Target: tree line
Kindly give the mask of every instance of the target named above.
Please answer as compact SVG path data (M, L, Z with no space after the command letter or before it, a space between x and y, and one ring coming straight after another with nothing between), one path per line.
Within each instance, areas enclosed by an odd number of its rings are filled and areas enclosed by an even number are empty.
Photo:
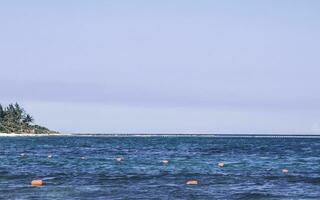
M34 122L34 118L29 114L17 103L13 104L9 104L8 106L4 106L0 104L0 132L9 133L50 133L52 132L48 129L44 127L33 124Z

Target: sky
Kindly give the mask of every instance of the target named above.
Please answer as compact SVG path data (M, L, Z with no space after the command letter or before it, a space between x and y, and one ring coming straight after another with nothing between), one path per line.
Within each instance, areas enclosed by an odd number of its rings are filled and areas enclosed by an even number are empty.
M320 38L320 1L314 0L245 0L241 1L233 0L218 1L200 0L168 0L156 1L138 0L134 1L70 0L40 1L8 0L0 2L0 103L18 102L33 115L37 123L62 132L121 133L314 133L320 133Z

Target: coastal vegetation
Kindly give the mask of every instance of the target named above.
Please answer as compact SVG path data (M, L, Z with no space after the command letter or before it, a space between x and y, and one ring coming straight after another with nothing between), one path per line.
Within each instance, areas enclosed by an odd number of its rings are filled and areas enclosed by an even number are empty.
M0 103L0 132L7 133L25 133L44 134L55 133L47 128L34 124L34 118L29 114L17 103L13 104L9 104L8 106L2 106Z

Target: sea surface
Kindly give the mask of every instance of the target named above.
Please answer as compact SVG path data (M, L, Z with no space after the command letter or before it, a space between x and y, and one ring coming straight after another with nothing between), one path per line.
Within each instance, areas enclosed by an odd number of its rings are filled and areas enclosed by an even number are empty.
M166 137L161 136L145 137L113 137L93 136L89 137L71 136L45 136L41 137L0 137L0 199L126 199L320 199L320 138L258 138L250 137L246 138L236 137L180 137L176 136ZM46 184L42 187L31 187L30 182L34 179L43 179ZM198 185L186 185L186 181L193 179L200 181ZM221 169L217 164L222 161L226 164ZM123 162L116 161L117 157L124 157ZM290 171L286 174L282 172L283 167ZM168 165L163 164L161 160L169 160Z

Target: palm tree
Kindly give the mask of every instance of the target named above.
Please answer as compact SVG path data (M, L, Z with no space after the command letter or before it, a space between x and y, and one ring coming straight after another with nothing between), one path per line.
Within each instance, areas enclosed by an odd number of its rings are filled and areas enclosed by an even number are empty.
M22 122L28 124L33 122L34 120L34 119L31 115L27 114L23 119Z

